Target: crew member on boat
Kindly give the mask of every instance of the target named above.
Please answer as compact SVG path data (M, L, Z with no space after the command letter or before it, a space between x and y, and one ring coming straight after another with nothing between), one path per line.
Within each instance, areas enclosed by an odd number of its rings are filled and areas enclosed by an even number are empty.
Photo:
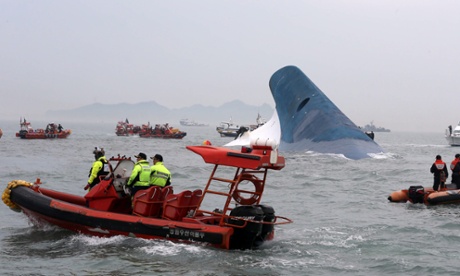
M451 183L455 183L457 187L457 189L460 189L460 154L456 154L450 165L450 166L452 173L452 178Z
M89 189L93 188L95 185L99 184L101 180L101 176L105 176L109 174L111 170L110 165L107 160L105 156L105 153L103 148L96 147L94 151L93 152L95 159L93 163L92 168L90 169L88 182L84 189L86 190Z
M434 177L433 189L438 192L438 188L444 189L445 187L445 182L448 176L448 172L447 167L445 163L442 159L440 155L437 155L435 161L432 165L429 172L433 173Z
M151 168L150 185L153 185L162 187L169 186L171 183L171 174L169 170L165 167L163 163L163 159L162 155L158 154L154 156L149 158L153 159L153 164L154 164Z
M149 162L146 160L147 158L146 154L142 152L134 156L138 159L134 166L130 177L126 185L131 188L131 196L134 196L137 191L144 189L148 189L150 186L150 180L151 168Z

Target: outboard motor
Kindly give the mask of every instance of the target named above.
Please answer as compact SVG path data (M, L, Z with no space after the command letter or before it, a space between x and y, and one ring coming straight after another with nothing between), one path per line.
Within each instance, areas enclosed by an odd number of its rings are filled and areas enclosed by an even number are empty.
M409 190L408 191L408 196L411 202L415 204L416 203L424 203L424 194L425 196L424 187L422 186L410 186Z
M254 221L262 221L264 217L264 212L261 207L252 205L243 205L235 208L231 211L230 216L237 217L228 219L228 223L238 226L243 226L246 222L246 226L242 228L238 227L234 227L234 233L230 239L230 249L250 249L254 247L256 239L261 235L262 231L262 223L248 222L241 219L246 219Z
M255 205L261 208L264 214L263 221L266 224L263 224L261 234L256 238L255 245L256 247L260 246L263 242L267 240L271 240L273 238L274 230L274 226L273 222L275 221L275 212L273 208L273 207L265 205Z

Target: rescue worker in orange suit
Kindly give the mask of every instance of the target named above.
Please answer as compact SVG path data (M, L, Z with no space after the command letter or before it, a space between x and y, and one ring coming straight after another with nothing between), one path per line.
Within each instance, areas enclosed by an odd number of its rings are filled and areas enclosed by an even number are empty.
M445 182L448 176L448 172L446 164L442 159L440 155L437 155L435 161L432 165L429 172L433 173L434 177L433 189L437 192L439 188L444 190L445 186Z
M105 153L103 148L99 148L97 146L93 152L95 159L91 168L88 176L89 178L87 184L84 188L85 190L93 188L96 185L101 182L100 178L107 175L111 172L111 168L105 156Z
M149 162L145 159L147 159L147 155L142 152L134 156L138 159L134 166L130 177L126 185L131 189L131 195L133 198L137 191L144 189L148 189L150 186L149 180L150 181L151 168Z
M452 178L451 183L457 184L456 185L458 190L459 188L460 190L460 154L456 154L455 157L455 158L451 163L450 167L452 171Z

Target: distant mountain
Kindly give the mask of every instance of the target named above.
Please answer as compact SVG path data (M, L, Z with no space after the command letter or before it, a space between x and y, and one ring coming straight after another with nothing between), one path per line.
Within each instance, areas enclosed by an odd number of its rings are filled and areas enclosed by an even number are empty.
M126 118L128 118L131 123L138 124L149 122L152 124L159 124L168 122L171 125L179 125L179 120L186 118L204 123L215 124L232 119L236 124L254 124L258 113L265 119L270 119L275 109L267 104L256 106L249 105L239 100L235 100L216 107L198 104L187 107L176 109L171 109L152 101L133 104L122 103L116 104L107 104L97 103L69 110L50 110L45 113L46 118L55 121L96 122L111 122L115 123Z

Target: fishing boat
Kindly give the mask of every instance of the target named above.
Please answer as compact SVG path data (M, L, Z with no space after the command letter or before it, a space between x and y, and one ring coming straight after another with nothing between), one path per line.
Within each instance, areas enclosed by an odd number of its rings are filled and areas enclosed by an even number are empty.
M139 131L140 133L141 127L139 126L134 125L130 123L126 117L125 121L119 121L116 126L115 131L116 135L119 136L129 136L138 135Z
M20 130L16 133L16 137L23 139L55 139L66 138L73 132L69 129L64 129L60 124L56 124L53 122L48 124L45 129L33 129L30 122L25 119L20 119Z
M229 120L231 121L222 121L219 126L216 127L216 131L220 134L221 137L237 137L239 133L240 129L240 128L244 128L248 129L248 127L240 126L233 123L231 119Z
M371 121L370 124L367 124L361 129L365 132L391 132L391 130L383 127L378 127L374 125L373 121Z
M460 146L460 121L454 129L453 130L451 125L447 128L445 133L445 137L449 145L454 146Z
M234 124L231 117L229 121L222 121L219 126L216 127L216 131L220 134L221 137L237 137L241 135L245 132L248 131L252 131L263 125L266 121L258 114L257 118L256 119L256 124L246 125L242 125Z
M460 203L460 189L457 188L456 184L446 184L446 187L438 191L434 191L432 187L415 186L411 186L407 189L400 190L392 192L388 198L389 202L397 202L401 203L410 202L415 204L420 203L427 205L434 205L445 204Z
M14 180L9 183L2 196L3 202L13 210L21 211L29 217L31 222L38 224L49 223L73 231L93 236L106 237L120 235L148 239L164 239L178 242L191 243L195 242L225 249L252 249L260 247L264 242L274 239L275 225L293 223L290 219L276 215L273 207L262 204L261 199L266 186L266 180L269 170L282 170L285 165L285 159L277 153L276 147L267 141L254 144L250 147L243 147L239 150L210 146L186 146L187 149L201 156L205 163L215 166L203 189L175 192L173 186L160 187L154 186L146 190L140 190L133 197L132 203L126 184L133 168L134 162L129 158L119 155L109 159L114 169L84 196L70 194L43 187L39 178L33 183L22 180Z
M164 124L157 124L153 127L149 124L147 125L143 125L138 135L142 138L151 138L172 139L181 139L186 136L187 133L176 128L171 127L168 123Z

